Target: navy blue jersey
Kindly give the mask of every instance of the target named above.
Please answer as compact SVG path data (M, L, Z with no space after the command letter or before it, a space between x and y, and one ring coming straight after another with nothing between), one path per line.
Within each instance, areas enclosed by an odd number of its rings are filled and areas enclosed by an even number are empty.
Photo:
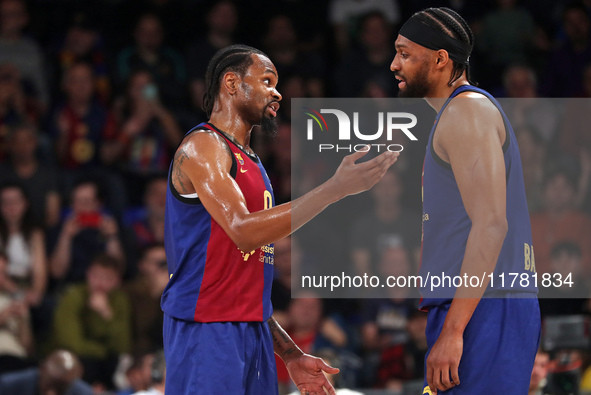
M520 155L513 130L499 103L487 91L468 85L458 87L447 100L437 115L429 137L423 168L423 233L421 266L420 271L423 281L429 276L442 277L442 273L451 277L459 275L471 226L471 221L466 212L451 166L436 155L433 146L433 138L441 115L451 100L461 92L470 91L481 93L493 102L502 115L506 131L506 138L503 148L506 173L506 214L508 225L508 231L499 256L492 280L484 296L507 291L538 293L534 278L535 268L529 214L526 199ZM427 308L449 302L453 297L453 287L431 289L430 279L421 286L421 308ZM519 277L515 282L513 273L517 273ZM527 277L527 281L520 280Z

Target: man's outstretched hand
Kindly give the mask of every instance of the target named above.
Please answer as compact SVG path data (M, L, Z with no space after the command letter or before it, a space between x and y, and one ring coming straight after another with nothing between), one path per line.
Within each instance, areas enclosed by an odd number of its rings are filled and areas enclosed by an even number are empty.
M324 373L335 374L339 372L339 369L331 367L321 359L308 354L303 354L285 363L291 378L298 388L302 395L326 395L324 394L336 395L335 389L330 383Z
M344 157L331 180L332 180L340 198L350 195L361 193L373 187L376 183L380 181L390 166L395 163L399 155L399 152L385 152L374 158L365 162L359 163L354 163L369 152L369 148L368 151L359 151Z

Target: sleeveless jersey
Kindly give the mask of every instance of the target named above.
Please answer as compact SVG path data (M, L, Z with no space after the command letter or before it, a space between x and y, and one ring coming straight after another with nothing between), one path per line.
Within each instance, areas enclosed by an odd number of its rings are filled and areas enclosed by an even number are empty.
M172 183L172 163L169 172L165 217L165 246L170 280L163 293L161 304L163 311L168 315L182 320L200 322L264 322L273 314L270 298L274 264L273 243L251 251L241 251L209 213L198 198L187 198L179 195ZM220 135L225 141L232 153L232 165L230 173L243 193L249 211L254 212L269 208L275 204L269 179L258 157L250 155L243 151L222 132L210 124L199 124L188 133L201 129L210 130Z
M459 275L471 226L471 222L465 210L459 190L450 165L437 156L433 147L433 138L439 119L449 102L461 92L470 91L481 93L493 102L502 115L506 132L506 138L503 147L506 176L506 211L508 230L495 269L492 281L484 295L502 294L508 292L524 292L537 293L534 279L535 265L531 234L531 228L525 192L521 162L517 142L512 128L499 103L487 92L473 86L465 85L457 88L447 100L437 115L429 137L423 168L423 234L420 272L423 282L421 289L421 308L427 309L431 306L440 305L451 301L455 289L453 285L431 289L432 278L426 281L428 277L436 276L443 281L442 273L451 277ZM513 272L518 274L517 281L513 282L514 277ZM529 280L520 282L522 275Z

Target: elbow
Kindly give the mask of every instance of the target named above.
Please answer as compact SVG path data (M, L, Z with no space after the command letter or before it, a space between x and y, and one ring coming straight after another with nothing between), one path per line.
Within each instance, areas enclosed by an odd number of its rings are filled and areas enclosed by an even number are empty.
M502 215L495 215L487 219L483 224L483 228L487 234L488 238L492 241L497 241L501 243L503 242L505 238L508 231L508 224L506 216Z
M240 250L246 253L253 251L260 246L256 238L256 233L248 230L244 224L235 225L228 234L228 235Z

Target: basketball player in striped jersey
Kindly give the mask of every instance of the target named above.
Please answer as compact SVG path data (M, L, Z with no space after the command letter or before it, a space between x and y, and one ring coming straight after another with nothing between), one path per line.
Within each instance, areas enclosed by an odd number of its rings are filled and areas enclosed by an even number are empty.
M420 273L424 279L429 275L465 276L483 278L483 282L431 290L428 284L423 284L421 308L429 312L426 334L429 348L425 362L426 375L423 394L436 394L439 390L452 395L469 394L527 394L540 334L540 317L535 282L529 281L511 287L511 282L499 283L500 274L516 273L529 277L535 270L529 218L519 152L513 130L499 103L488 93L472 85L468 73L468 64L474 41L470 28L460 15L448 8L430 8L413 15L402 27L395 43L397 53L390 67L399 81L399 96L425 98L437 115L429 137L423 169L423 241Z
M388 152L358 165L354 162L364 154L358 153L346 156L330 180L298 199L275 207L272 189L266 173L258 157L249 146L252 127L260 124L263 130L272 130L281 97L276 88L278 77L276 68L265 54L251 47L236 45L219 50L208 65L204 106L210 120L188 132L178 149L170 169L166 204L165 242L170 280L161 298L164 317L164 345L167 366L166 393L175 395L192 394L278 394L274 352L282 357L293 380L302 394L336 394L323 372L333 374L339 372L319 359L303 353L275 321L270 300L273 275L273 242L286 236L303 225L328 206L346 196L367 190L379 181L399 155Z

